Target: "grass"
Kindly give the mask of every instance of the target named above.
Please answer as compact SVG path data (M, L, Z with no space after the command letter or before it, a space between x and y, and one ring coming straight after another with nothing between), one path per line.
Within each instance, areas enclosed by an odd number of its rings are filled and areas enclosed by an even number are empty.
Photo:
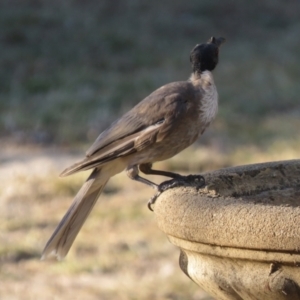
M86 177L86 172L66 178L56 177L63 166L78 159L78 154L69 154L61 149L46 150L42 148L17 149L8 147L1 156L3 167L0 173L1 220L0 231L0 295L1 299L167 299L211 299L181 272L178 265L179 250L169 243L166 237L157 227L154 216L146 207L146 202L153 192L150 188L132 181L123 173L112 178L90 216L82 229L66 259L61 262L39 260L44 245L70 204L73 197ZM265 147L242 146L222 151L215 145L190 148L170 160L156 164L158 168L180 171L182 173L192 173L245 163L263 162L269 160L289 159L297 158L300 140L294 139L282 143L277 141ZM159 183L162 179L158 177L149 177Z
M39 261L40 254L44 244L62 215L69 205L72 197L69 187L78 187L78 182L83 180L84 175L74 176L69 179L61 179L59 184L56 176L51 172L42 176L37 174L28 178L19 175L14 182L14 189L8 194L7 188L2 189L1 230L1 245L0 249L1 265L0 279L2 283L0 293L2 299L8 299L12 297L31 299L57 299L61 297L65 299L75 299L79 298L92 299L179 299L192 298L196 295L202 295L193 284L188 282L184 275L179 272L177 264L178 251L170 244L162 233L157 229L153 215L146 207L145 201L153 192L147 188L131 182L124 174L115 177L110 184L83 229L67 259L63 262ZM157 291L157 284L162 281L167 282ZM184 284L190 287L183 291ZM35 164L36 160L32 160L31 164Z
M190 72L188 57L193 46L213 34L226 36L228 41L221 51L221 61L215 75L221 97L219 120L234 128L231 119L247 119L249 128L255 123L260 124L269 113L299 113L299 49L298 35L300 27L297 12L300 3L294 2L287 6L279 2L254 2L250 4L245 0L237 4L232 0L221 3L214 1L190 1L186 3L178 1L150 4L129 0L112 6L109 1L67 2L52 1L26 2L17 0L12 5L10 1L2 1L0 9L1 40L0 59L0 135L5 136L12 135L16 141L42 144L49 143L73 145L79 142L92 142L100 132L118 116L162 84L187 78ZM237 138L223 131L233 142Z

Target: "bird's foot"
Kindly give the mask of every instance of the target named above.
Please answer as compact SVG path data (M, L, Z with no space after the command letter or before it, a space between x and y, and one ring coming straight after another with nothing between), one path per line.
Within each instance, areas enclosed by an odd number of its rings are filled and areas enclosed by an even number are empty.
M157 192L154 196L150 198L148 202L148 206L149 210L153 211L152 205L156 202L157 198L165 191L171 188L172 188L184 185L193 186L197 187L197 189L201 188L205 186L205 179L203 176L199 175L190 175L186 176L181 176L177 178L162 182L158 187L158 191Z

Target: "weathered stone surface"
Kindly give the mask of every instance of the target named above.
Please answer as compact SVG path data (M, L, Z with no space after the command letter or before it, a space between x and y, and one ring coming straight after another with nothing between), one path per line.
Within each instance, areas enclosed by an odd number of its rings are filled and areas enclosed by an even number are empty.
M180 264L183 271L193 280L217 299L300 299L300 160L293 160L251 165L224 169L203 174L207 185L203 188L198 188L197 183L193 182L165 191L157 200L154 209L159 227L167 234L171 242L181 249Z

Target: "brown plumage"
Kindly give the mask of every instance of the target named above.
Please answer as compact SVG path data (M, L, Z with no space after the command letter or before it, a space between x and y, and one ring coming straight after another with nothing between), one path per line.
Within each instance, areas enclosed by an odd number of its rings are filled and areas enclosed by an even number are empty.
M214 118L217 112L218 102L218 96L211 72L218 63L218 54L220 45L226 40L222 38L212 38L206 43L194 47L190 57L193 69L192 77L187 81L176 82L165 85L155 91L143 100L127 113L111 125L108 129L101 133L94 143L86 153L86 157L81 161L73 165L62 172L61 176L66 176L83 170L94 169L89 177L75 197L71 206L61 221L46 245L41 258L45 258L53 253L60 260L67 254L73 242L97 200L109 178L126 169L128 176L133 179L147 184L159 190L159 186L139 176L139 169L147 174L157 174L175 178L181 176L170 172L151 170L152 162L160 161L170 158L189 146L201 135Z

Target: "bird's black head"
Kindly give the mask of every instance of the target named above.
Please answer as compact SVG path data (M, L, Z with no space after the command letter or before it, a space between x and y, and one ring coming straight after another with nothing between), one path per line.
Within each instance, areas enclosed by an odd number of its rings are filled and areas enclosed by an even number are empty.
M225 42L225 39L221 37L219 38L211 37L208 41L207 43L199 44L197 44L191 52L190 56L190 60L192 64L194 74L195 72L200 73L207 70L211 71L215 68L218 63L219 49L220 45Z

